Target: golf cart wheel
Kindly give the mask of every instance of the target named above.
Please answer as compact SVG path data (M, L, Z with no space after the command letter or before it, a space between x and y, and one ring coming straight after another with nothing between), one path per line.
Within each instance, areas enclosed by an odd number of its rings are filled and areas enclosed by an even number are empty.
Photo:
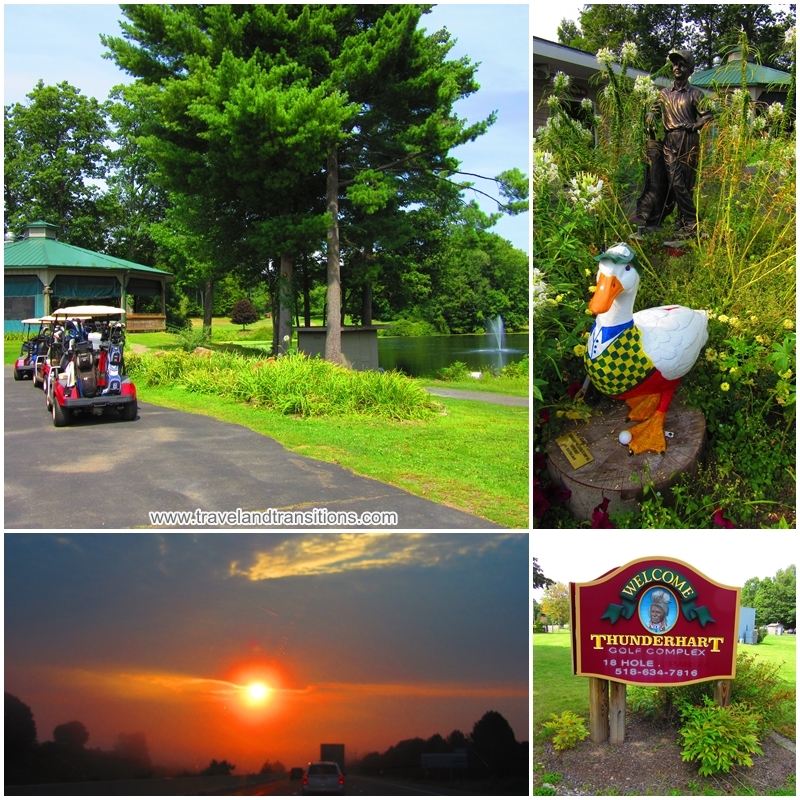
M16 381L20 381L24 379L23 375L20 371L15 368L14 371L14 380Z
M52 403L52 409L53 423L55 427L63 427L68 425L71 417L71 413L69 409L64 408L54 399Z
M127 421L134 421L136 418L138 410L138 404L136 400L135 400L122 407L121 414L122 420Z
M45 388L45 400L48 411L52 412L53 408L53 401L51 393L52 389L49 381L49 379Z
M32 379L34 387L38 388L42 388L43 386L43 382L38 379L37 379L35 371L32 375Z

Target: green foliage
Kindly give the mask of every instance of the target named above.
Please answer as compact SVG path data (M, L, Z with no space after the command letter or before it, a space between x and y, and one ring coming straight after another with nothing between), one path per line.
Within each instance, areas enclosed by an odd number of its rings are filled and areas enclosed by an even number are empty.
M710 775L719 772L729 772L734 765L753 766L752 753L764 754L758 744L759 716L745 704L733 704L723 708L718 706L706 697L702 708L684 704L681 709L681 716L684 723L679 732L683 740L682 760L687 761L700 761L699 774Z
M205 328L195 328L189 326L173 330L178 344L181 349L188 353L192 352L198 347L207 346L210 340L209 333Z
M469 374L469 369L465 363L457 361L450 365L439 370L437 374L438 378L445 381L455 381L464 380Z
M391 323L391 328L387 329L380 329L380 335L389 336L399 336L403 337L416 336L425 336L434 335L438 333L435 327L429 322L422 320L413 320L404 318L400 318Z
M28 95L29 103L6 106L4 114L5 180L5 227L18 233L24 223L42 219L59 226L59 239L71 244L97 250L104 250L103 228L97 224L98 214L97 201L99 190L92 180L105 178L108 139L107 108L96 100L85 96L75 87L65 81L55 86L46 86L41 79Z
M733 682L731 700L743 706L759 709L756 731L761 736L781 724L788 718L793 718L796 695L795 690L778 676L782 665L761 659L755 655L741 649L737 653L736 678ZM632 711L643 714L646 718L674 721L678 711L686 705L701 706L714 697L714 682L701 682L682 686L664 687L631 686L628 690L627 702Z
M538 796L554 796L557 794L556 789L550 786L536 786L533 790L533 795Z
M571 711L567 710L562 713L560 717L555 714L551 714L551 721L544 723L543 727L552 737L553 745L556 750L565 750L573 747L580 741L584 740L590 734L584 724L584 718Z
M321 359L311 359L302 354L291 354L275 359L260 360L237 354L217 352L201 356L175 351L162 354L132 356L128 359L128 370L132 377L148 386L179 385L192 392L228 398L284 414L305 417L352 415L400 420L425 420L433 415L440 407L417 382L397 372L359 372L348 370Z

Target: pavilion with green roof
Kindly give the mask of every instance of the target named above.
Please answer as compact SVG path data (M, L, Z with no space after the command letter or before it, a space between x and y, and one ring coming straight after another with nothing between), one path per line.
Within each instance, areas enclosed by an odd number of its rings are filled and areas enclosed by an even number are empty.
M126 324L129 331L165 330L165 285L174 279L171 273L61 242L56 237L58 229L56 225L40 220L25 225L21 238L4 242L4 295L5 301L4 332L22 331L22 319L44 316L59 307L101 302L127 309ZM133 313L131 300L137 297L160 297L160 313L147 314Z
M745 60L745 81L752 100L760 104L769 104L773 102L785 103L791 82L791 75L786 72L751 62ZM742 53L739 48L729 54L725 62L706 70L695 72L690 78L690 83L702 89L734 89L742 86Z

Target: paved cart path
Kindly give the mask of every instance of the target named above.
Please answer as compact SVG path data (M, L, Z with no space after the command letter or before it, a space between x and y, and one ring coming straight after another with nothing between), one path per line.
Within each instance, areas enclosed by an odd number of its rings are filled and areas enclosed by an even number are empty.
M128 423L112 418L81 415L68 427L55 429L41 393L30 381L14 382L11 365L5 369L5 529L88 530L150 527L149 511L266 511L270 509L307 511L326 509L330 512L396 512L398 524L281 524L273 528L376 530L458 529L494 529L502 527L483 519L416 496L388 484L355 475L342 467L292 453L274 440L243 427L202 416L140 402L137 420ZM198 528L198 524L175 524L164 527ZM220 524L202 527L232 527Z

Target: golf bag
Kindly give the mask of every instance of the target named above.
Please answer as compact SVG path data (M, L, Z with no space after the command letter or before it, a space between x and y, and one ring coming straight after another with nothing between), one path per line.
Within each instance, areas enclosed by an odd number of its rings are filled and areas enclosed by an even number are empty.
M74 347L73 358L75 381L78 388L78 396L83 397L94 397L97 392L97 377L95 369L95 356L91 342L82 342L74 341Z

